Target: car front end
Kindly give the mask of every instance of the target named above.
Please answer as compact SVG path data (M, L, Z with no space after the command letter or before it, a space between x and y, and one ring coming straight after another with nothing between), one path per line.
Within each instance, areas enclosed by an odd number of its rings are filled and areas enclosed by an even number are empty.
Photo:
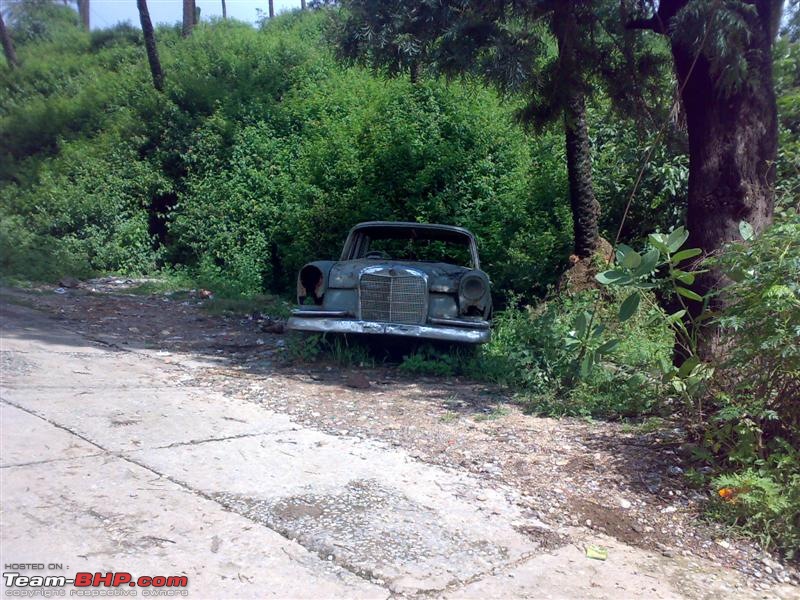
M345 245L344 260L311 262L301 269L298 279L298 304L287 324L289 329L302 331L388 335L474 344L489 342L490 336L491 295L489 278L479 269L440 262L408 261L353 256ZM424 235L435 235L425 230ZM409 224L419 229L421 225ZM397 228L403 224L391 224Z

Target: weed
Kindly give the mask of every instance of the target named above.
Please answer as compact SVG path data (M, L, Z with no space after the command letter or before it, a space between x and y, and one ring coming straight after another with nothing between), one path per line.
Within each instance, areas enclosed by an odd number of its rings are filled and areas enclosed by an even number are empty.
M506 407L498 406L485 413L478 413L473 417L476 422L481 422L499 419L509 414L509 411Z
M443 423L452 423L458 420L459 416L459 413L452 411L448 411L442 415L439 420Z

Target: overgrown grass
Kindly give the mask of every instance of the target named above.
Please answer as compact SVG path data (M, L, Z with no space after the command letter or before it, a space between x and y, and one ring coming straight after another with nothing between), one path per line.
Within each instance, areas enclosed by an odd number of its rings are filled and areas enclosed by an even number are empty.
M288 336L287 354L290 359L299 362L315 362L320 361L331 362L343 367L373 367L386 361L386 353L379 350L377 346L362 338L337 334L317 334L294 332Z
M306 336L291 344L291 355L300 360L326 359L342 365L361 365L399 363L398 369L406 374L445 377L457 376L479 381L493 382L512 390L516 400L533 413L555 416L569 415L613 419L636 419L670 412L670 404L664 401L664 390L656 367L660 360L669 358L672 341L671 333L654 314L645 312L609 331L608 335L623 339L614 352L603 360L587 379L578 378L573 354L566 348L564 342L577 314L594 305L597 291L588 291L572 296L557 296L535 307L505 309L496 315L491 342L479 347L439 344L421 341L407 342L404 351L387 352L386 339L336 336ZM610 296L604 299L605 311L614 312L619 308L619 299ZM389 344L393 347L399 343L393 339Z
M244 315L256 312L278 319L287 318L290 314L290 302L277 295L258 293L243 293L225 286L218 290L213 286L202 285L210 283L207 278L205 281L196 279L189 270L166 270L157 276L151 277L136 286L127 289L126 293L141 295L167 295L172 299L205 297L201 307L213 315Z

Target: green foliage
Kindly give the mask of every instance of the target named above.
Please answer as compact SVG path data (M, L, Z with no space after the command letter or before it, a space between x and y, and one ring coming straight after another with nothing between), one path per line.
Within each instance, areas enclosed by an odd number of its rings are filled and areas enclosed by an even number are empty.
M139 159L134 149L112 135L90 143L81 141L63 144L59 160L42 165L37 174L36 183L28 186L7 185L0 192L0 217L4 228L3 242L10 250L3 253L2 271L7 274L28 274L31 278L49 280L68 274L85 275L95 271L123 271L129 273L141 273L153 270L158 256L150 233L146 209L150 196L167 184L151 165Z
M287 354L290 360L309 363L324 359L343 367L374 367L377 362L375 349L365 340L351 336L335 334L307 334L293 333L288 337Z
M669 31L673 42L684 47L692 54L697 53L707 61L717 92L724 96L731 96L757 81L752 72L755 52L751 50L750 41L759 34L758 29L766 26L760 20L769 21L770 14L759 15L759 10L776 12L775 25L779 19L782 1L773 0L758 4L741 0L696 0L684 4L669 24Z
M589 104L595 188L604 210L600 227L614 236L644 155L672 103L674 82L664 74L666 46L620 31L619 3L599 2L597 18L581 19L581 80L554 77L558 65L548 1L520 5L447 2L423 7L396 6L404 21L393 23L368 0L357 3L379 26L371 40L362 29L353 43L369 46L368 65L388 65L388 71L414 70L420 62L463 78L445 82L421 71L416 83L337 62L329 40L330 10L287 15L264 22L260 30L232 20L200 24L187 39L173 26L156 32L167 81L163 95L153 91L138 29L125 25L89 33L80 29L75 12L46 0L28 0L11 6L8 20L22 65L19 69L0 68L0 269L5 277L41 280L99 272L168 273L166 286L204 287L216 293L208 309L224 313L263 308L280 315L286 306L261 292L291 293L296 270L309 259L337 257L347 230L360 220L379 219L444 222L467 226L478 236L483 268L491 274L498 307L492 342L472 353L422 346L404 356L400 369L408 373L473 377L505 384L535 412L611 418L678 415L686 417L697 440L697 455L717 469L713 489L735 488L738 502L720 501L718 515L789 551L798 546L798 347L798 224L794 206L800 189L800 58L792 24L775 46L775 77L781 130L777 170L778 224L759 238L743 223L743 243L734 245L717 263L738 282L730 290L730 308L715 321L735 343L727 363L709 366L693 358L676 368L670 358L675 338L693 355L696 341L684 323L694 293L696 250L682 248L687 234L680 227L688 179L685 140L676 126L653 152L621 237L642 251L620 244L615 265L598 276L606 288L540 301L566 265L571 229L562 134L546 127L530 138L515 126L515 115L542 123L558 115L564 85L581 85L594 92ZM734 93L750 66L741 52L752 17L738 2L696 1L679 17L680 33L692 47L707 37L703 50L723 93ZM298 360L328 359L342 365L369 365L381 360L367 343L334 336L291 336L287 354ZM655 304L655 293L672 295L683 307L667 315ZM503 97L471 76L484 76L503 89ZM713 22L704 20L712 3L723 5ZM161 291L159 283L139 291Z
M717 319L725 340L731 348L729 355L720 366L721 374L718 385L723 408L740 420L751 419L756 429L755 438L745 442L746 433L740 442L733 432L720 433L732 447L747 446L749 459L765 458L774 450L780 451L783 441L800 448L800 277L800 218L794 209L778 214L774 225L751 242L732 244L718 261L721 268L736 280L726 291L727 306Z
M791 42L786 38L779 38L775 45L774 52L775 86L778 106L779 128L779 138L778 159L776 167L776 205L786 208L793 206L797 207L800 194L800 41ZM800 10L796 9L795 15L800 15Z
M796 448L800 447L800 257L800 217L794 208L777 210L776 223L758 237L748 223L739 224L742 241L729 244L722 255L702 265L720 270L734 282L725 289L725 308L717 314L691 312L684 299L703 303L707 300L689 288L700 269L685 270L684 264L700 256L698 249L681 249L689 235L682 227L666 234L650 234L648 250L640 253L623 244L617 249L615 267L597 275L598 282L608 286L638 287L637 295L658 286L671 292L683 308L660 319L664 325L671 327L687 358L677 367L662 358L661 370L669 391L681 399L680 413L697 442L696 456L722 473L711 483L722 491L718 513L731 522L757 534L765 544L793 553L799 540L800 464ZM718 364L704 363L698 357L697 324L703 322L717 331L719 347L728 349ZM576 363L595 352L586 331L592 322L607 323L597 311L592 315L578 315L575 320L577 332L573 346L580 349ZM630 296L622 304L617 321L623 322L636 311Z
M717 498L711 512L718 518L758 539L763 546L783 548L789 559L796 558L800 542L800 475L796 471L785 480L776 479L769 469L748 469L739 472L722 474L713 480L712 487L716 492ZM786 458L800 463L800 457L794 449L789 448Z
M277 81L298 79L294 86L284 91L281 103L242 124L232 119L223 104L196 128L181 159L188 172L181 198L172 215L171 232L185 254L203 257L224 269L229 279L241 282L243 289L291 290L295 273L309 258L335 258L348 229L356 222L369 219L410 220L457 223L473 230L479 238L483 262L499 289L540 287L552 281L568 245L569 209L553 205L553 187L563 185L563 169L531 170L531 149L493 93L472 84L452 84L430 81L415 87L404 81L386 80L360 69L336 70L327 55L313 56L298 64L297 55L306 55L308 43L299 41L283 50L289 61L264 72ZM552 139L540 140L542 162L555 163L545 153ZM206 52L220 51L217 43L203 47Z
M480 366L473 362L474 355L469 348L452 348L447 351L442 351L429 344L423 344L413 349L410 354L404 356L399 368L401 371L412 374L440 376L469 375L474 374L472 368Z
M590 133L593 149L594 188L603 208L599 225L611 240L616 235L620 220L642 166L643 157L650 153L650 159L639 181L637 196L629 207L628 215L623 225L621 240L643 240L652 231L668 231L684 222L688 185L688 154L679 131L671 130L655 143L652 132L615 116L608 107L596 107L589 111L593 124Z
M553 415L579 415L609 418L630 417L661 411L667 407L657 405L662 386L656 365L669 356L672 337L668 328L655 318L661 311L653 305L622 323L617 323L610 327L589 327L586 315L597 301L597 291L587 291L573 296L562 295L549 300L534 308L508 309L498 314L495 320L492 341L480 350L477 360L477 372L487 379L504 384L516 390L521 398L533 411ZM590 335L590 344L595 354L592 369L586 369L584 378L576 380L575 355L571 341L580 337ZM623 294L613 294L602 303L603 316L609 316L618 312L625 298Z
M287 339L287 355L290 360L309 363L316 361L324 351L323 342L323 336L320 334L312 334L308 335L297 333L292 333Z
M58 38L75 36L79 31L79 14L71 8L49 0L22 0L18 2L10 3L8 7L7 26L13 29L13 36L15 44L22 46L35 42L47 41Z
M215 290L248 295L260 291L291 292L297 268L312 258L336 257L348 229L362 219L439 221L467 226L478 235L484 269L492 273L495 291L517 290L530 298L555 280L569 251L570 209L561 202L566 184L560 139L552 132L531 141L513 124L512 109L479 83L426 80L417 86L339 65L322 42L326 14L287 15L267 23L262 31L231 21L199 26L187 40L164 28L157 32L167 80L165 96L153 92L139 39L125 26L81 37L54 35L26 47L23 69L0 72L6 86L0 94L0 178L4 178L4 214L30 224L31 246L75 254L73 262L60 258L51 275L107 270L140 272L165 263L184 265ZM21 275L31 262L25 254L5 260L6 268ZM57 51L61 57L57 67L51 58ZM44 261L37 253L35 271Z

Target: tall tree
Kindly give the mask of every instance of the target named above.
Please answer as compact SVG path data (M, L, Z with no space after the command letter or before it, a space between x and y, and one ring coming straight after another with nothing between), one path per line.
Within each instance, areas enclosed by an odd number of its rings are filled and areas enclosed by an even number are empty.
M689 171L687 225L690 247L700 247L706 255L718 254L726 243L741 238L740 222L745 221L758 233L771 222L774 201L775 163L777 152L777 110L772 71L772 46L780 21L783 0L662 0L652 16L629 22L631 28L649 29L669 38L686 121L689 144ZM712 293L711 310L725 306L723 289L729 283L717 269L698 275L694 289L702 295ZM720 352L715 331L708 329L699 336L701 357L710 359ZM702 307L693 302L692 309L698 313Z
M195 0L183 0L182 29L182 35L187 38L191 33L196 22L196 11Z
M527 98L527 104L518 114L523 122L537 127L559 120L564 129L570 199L574 226L575 254L582 258L593 255L599 241L598 220L600 210L592 186L590 141L586 113L586 98L591 90L588 80L608 69L604 62L604 50L613 45L598 16L598 6L608 11L619 6L612 0L547 0L476 2L468 0L348 0L342 4L348 9L341 33L343 53L395 71L407 71L414 81L421 66L431 66L436 70L451 74L470 72L481 75L504 88L520 92ZM556 53L551 53L555 41Z
M222 16L224 20L227 19L226 0L221 0L222 12Z
M273 19L275 15L274 6L274 0L268 0L268 9L269 19Z
M301 3L301 10L304 11L306 10L306 0L301 0L300 5Z
M563 78L562 118L564 125L569 192L573 220L575 254L580 257L591 257L597 248L599 237L598 222L600 207L595 197L592 182L591 154L586 112L585 72L581 65L580 31L575 2L570 0L555 3L551 19L551 28L558 44L558 77Z
M77 0L78 12L83 26L88 32L90 29L90 0Z
M12 69L18 67L18 61L12 39L6 28L1 11L0 12L0 38L2 38L3 51L9 67Z
M157 91L163 91L164 83L164 77L158 54L153 27L150 17L147 5L146 0L137 0L137 5L149 64L154 86Z

